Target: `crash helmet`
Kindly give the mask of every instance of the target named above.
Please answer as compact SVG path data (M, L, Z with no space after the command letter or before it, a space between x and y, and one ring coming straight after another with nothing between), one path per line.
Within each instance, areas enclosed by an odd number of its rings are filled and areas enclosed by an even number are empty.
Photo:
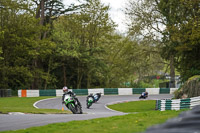
M63 92L68 92L68 87L64 86L63 88Z

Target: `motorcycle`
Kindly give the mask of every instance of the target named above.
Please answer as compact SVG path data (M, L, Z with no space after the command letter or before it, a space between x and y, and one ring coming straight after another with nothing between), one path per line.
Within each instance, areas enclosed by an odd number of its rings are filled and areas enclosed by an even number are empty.
M89 108L92 104L92 103L96 102L95 101L94 97L91 93L88 97L87 95L86 104L87 108L89 109Z
M69 95L71 94L66 94L64 98L64 101L67 108L74 114L82 114L82 108L80 103L76 97L74 96Z
M100 98L101 96L101 93L97 93L95 94L94 95L94 99L96 103Z
M146 99L148 97L148 93L142 93L140 97L138 98L141 99Z

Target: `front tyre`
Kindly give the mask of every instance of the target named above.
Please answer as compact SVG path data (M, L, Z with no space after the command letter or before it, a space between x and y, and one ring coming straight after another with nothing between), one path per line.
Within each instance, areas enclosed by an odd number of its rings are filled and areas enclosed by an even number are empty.
M87 107L89 110L89 107L93 104L91 103L87 103Z

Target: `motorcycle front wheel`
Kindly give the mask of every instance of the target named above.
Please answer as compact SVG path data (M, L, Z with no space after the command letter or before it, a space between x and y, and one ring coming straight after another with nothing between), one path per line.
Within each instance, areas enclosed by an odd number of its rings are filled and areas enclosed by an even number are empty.
M89 107L93 104L91 103L87 103L87 107L89 110Z

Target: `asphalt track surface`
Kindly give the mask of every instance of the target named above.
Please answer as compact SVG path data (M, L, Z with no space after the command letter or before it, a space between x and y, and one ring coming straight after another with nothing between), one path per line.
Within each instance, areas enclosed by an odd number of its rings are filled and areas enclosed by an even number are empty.
M94 103L88 110L86 107L86 96L77 96L77 97L81 103L82 106L83 114L28 114L18 113L0 114L0 131L12 130L25 129L31 127L41 126L53 123L65 122L77 120L85 120L98 118L114 116L120 115L124 115L127 113L124 113L116 111L110 109L105 105L111 104L129 101L136 101L140 100L138 99L140 95L110 95L102 95L100 99L97 103ZM57 98L53 98L39 101L35 103L35 107L40 108L53 109L57 109L62 110L61 97L55 97ZM146 100L150 100L167 99L172 98L172 95L168 94L161 94L159 95L149 95L148 99ZM68 108L64 107L65 111L66 110Z

